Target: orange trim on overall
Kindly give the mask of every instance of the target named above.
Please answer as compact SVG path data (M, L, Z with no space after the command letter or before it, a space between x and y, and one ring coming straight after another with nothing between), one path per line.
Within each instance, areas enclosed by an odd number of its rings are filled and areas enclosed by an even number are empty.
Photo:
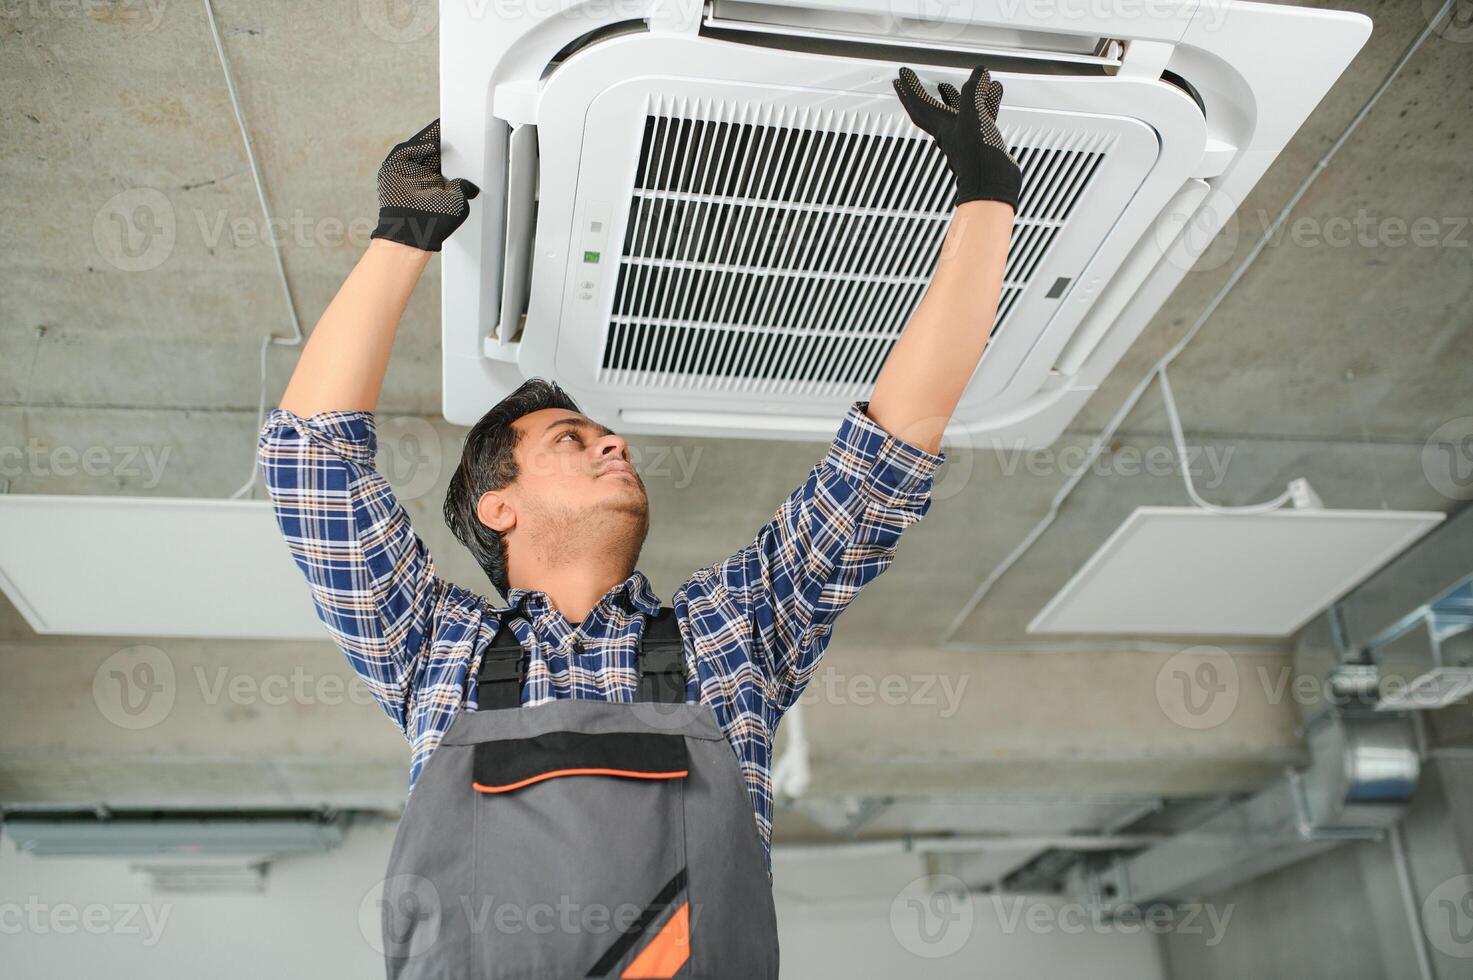
M689 771L685 770L656 773L606 768L570 768L541 773L513 783L496 786L489 786L473 781L473 789L483 793L498 793L512 791L545 780L558 777L576 775L603 775L642 779L672 779L688 777Z
M674 977L690 956L689 915L689 902L679 907L670 919L620 975L622 980L661 980Z

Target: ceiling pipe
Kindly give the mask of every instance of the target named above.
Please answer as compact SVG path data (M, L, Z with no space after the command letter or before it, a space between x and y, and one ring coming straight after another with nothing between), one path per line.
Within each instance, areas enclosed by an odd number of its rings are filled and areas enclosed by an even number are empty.
M1068 890L1107 906L1130 905L1216 893L1351 840L1380 838L1403 816L1421 774L1412 720L1401 714L1374 713L1358 706L1326 710L1308 724L1307 738L1313 762L1303 770L1290 769L1272 786L1228 808L1195 828L1135 854L1116 858L1094 870L1082 865L1072 875Z

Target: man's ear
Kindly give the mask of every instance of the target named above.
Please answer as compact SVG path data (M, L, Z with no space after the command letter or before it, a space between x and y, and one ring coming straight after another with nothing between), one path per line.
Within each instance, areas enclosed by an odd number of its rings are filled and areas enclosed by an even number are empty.
M487 491L478 499L476 511L478 519L485 525L495 531L504 533L512 529L516 523L516 513L500 493L495 491Z

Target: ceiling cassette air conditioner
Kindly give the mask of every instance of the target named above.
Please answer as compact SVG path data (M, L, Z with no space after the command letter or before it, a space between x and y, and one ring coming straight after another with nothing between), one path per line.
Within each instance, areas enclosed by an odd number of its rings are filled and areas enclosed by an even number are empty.
M474 180L485 192L443 254L444 415L468 425L528 376L554 377L596 418L623 432L828 440L848 402L866 395L927 284L951 213L952 181L940 151L907 117L890 87L899 66L911 65L926 82L962 84L972 64L985 63L1006 88L998 124L1025 176L991 340L953 418L952 437L1043 447L1060 434L1365 42L1371 22L1361 14L1221 0L981 0L939 7L916 0L809 0L761 4L726 0L546 0L528 3L446 0L441 4L441 91L445 173Z

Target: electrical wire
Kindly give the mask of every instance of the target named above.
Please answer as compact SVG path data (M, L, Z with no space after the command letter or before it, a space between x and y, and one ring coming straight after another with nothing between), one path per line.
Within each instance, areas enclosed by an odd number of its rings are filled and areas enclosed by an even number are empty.
M1064 503L1087 474L1105 447L1157 377L1183 352L1263 250L1303 196L1314 183L1432 32L1448 15L1456 0L1445 0L1444 5L1406 49L1396 64L1343 131L1300 184L1288 201L1183 336L1141 378L1104 428L1091 443L1085 459L1054 496L1047 511L1020 542L990 571L951 622L941 637L941 645L949 643L995 585L1031 548L1056 520Z
M1198 507L1215 513L1234 514L1246 514L1263 513L1278 509L1290 503L1294 495L1288 487L1278 498L1259 504L1228 506L1213 504L1200 496L1193 483L1183 431L1175 400L1164 364L1157 371L1163 398L1186 490L1193 503Z
M211 0L202 0L207 19L258 198L268 232L272 225L272 215L241 107L238 95L212 5ZM265 418L267 373L267 353L270 345L297 346L303 344L304 336L286 273L281 245L274 236L267 234L291 325L291 335L283 337L272 333L264 337L260 347L259 392L255 431L259 432ZM230 499L238 499L251 493L258 478L258 473L253 449L250 479L231 495Z

